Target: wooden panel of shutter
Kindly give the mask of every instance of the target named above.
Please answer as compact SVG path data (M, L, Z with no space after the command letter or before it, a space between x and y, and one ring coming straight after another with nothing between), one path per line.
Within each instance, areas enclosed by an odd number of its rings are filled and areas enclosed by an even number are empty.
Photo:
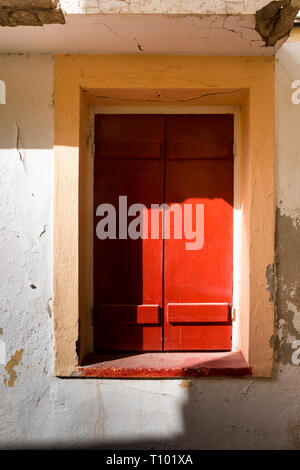
M214 139L215 140L210 139L202 140L195 140L191 141L185 140L176 140L168 143L167 146L168 157L170 160L191 159L189 160L200 159L215 159L232 158L233 146L233 142L226 140L222 141Z
M200 350L226 350L231 348L231 335L232 329L230 311L232 299L233 219L233 156L232 152L233 134L233 115L187 115L183 116L167 115L166 120L166 173L165 202L169 205L179 202L184 212L184 205L189 204L193 207L194 215L198 203L203 209L204 219L202 227L200 248L194 251L186 248L187 238L175 239L171 232L171 237L165 240L164 259L164 306L165 310L164 323L164 349L169 351ZM192 217L195 230L195 215Z
M231 305L226 303L169 303L167 306L168 321L171 323L203 323L226 322L230 320L231 310Z
M163 239L142 239L120 238L99 240L96 235L96 226L100 219L95 214L94 223L94 343L96 351L156 351L162 349L162 323L159 313L162 306L162 283ZM95 121L94 204L95 213L98 205L105 203L112 204L116 210L117 234L119 229L119 196L126 195L128 207L135 203L143 204L146 208L143 217L150 217L152 203L163 204L164 164L162 152L164 140L164 117L156 115L97 115ZM128 224L133 218L128 215Z
M160 309L159 305L151 304L153 305L142 304L144 305L99 305L95 307L95 313L99 318L99 324L108 325L118 325L125 324L129 325L140 324L158 324L160 321Z
M161 146L162 146L160 141L137 141L100 141L97 150L97 157L104 159L160 159L161 155Z

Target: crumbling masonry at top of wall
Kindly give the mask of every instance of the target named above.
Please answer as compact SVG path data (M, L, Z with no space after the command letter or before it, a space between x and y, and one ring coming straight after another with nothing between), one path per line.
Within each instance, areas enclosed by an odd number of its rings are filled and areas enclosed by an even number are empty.
M51 24L56 23L65 24L65 18L58 0L1 0L0 11L0 26L8 26L12 27L17 26L41 26L45 24Z
M293 27L296 16L300 8L300 0L280 0L278 1L273 1L268 4L256 12L256 30L261 36L265 40L266 46L274 46L278 40L288 37Z

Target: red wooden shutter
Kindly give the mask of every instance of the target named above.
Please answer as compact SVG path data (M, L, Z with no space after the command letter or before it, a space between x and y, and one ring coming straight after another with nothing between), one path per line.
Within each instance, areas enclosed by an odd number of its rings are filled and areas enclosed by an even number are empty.
M151 228L150 209L151 204L180 204L184 214L184 204L189 204L193 212L194 224L197 204L204 208L204 244L198 250L187 250L187 243L194 242L185 238L179 239L174 238L174 219L171 215L170 239L138 239L119 239L119 227L117 222L117 239L94 240L94 335L96 351L191 350L226 350L231 348L232 259L233 255L233 117L229 115L171 115L167 116L149 115L97 115L95 127L95 213L99 204L110 203L118 210L118 196L127 195L127 204L143 203L147 207L146 216ZM95 228L100 218L95 216ZM185 220L184 216L182 228L184 234ZM165 223L169 214L165 214Z
M95 351L129 351L162 350L162 279L163 245L161 237L157 240L145 239L110 239L100 240L95 234L94 243L94 335ZM101 203L111 203L118 209L118 197L126 194L128 206L135 203L141 203L147 206L147 216L151 215L149 208L152 203L162 204L163 200L163 148L164 120L163 116L147 115L97 115L95 126L95 165L94 212ZM95 216L95 229L100 217ZM119 226L117 222L117 238L119 234ZM129 222L135 217L127 217ZM120 214L117 210L117 221Z
M167 116L166 129L166 181L165 196L167 204L180 203L182 207L184 203L192 204L195 222L195 204L204 204L204 244L202 249L195 251L186 249L186 239L165 239L164 273L164 350L222 350L231 349L231 308L232 298L233 220L233 115L228 115Z

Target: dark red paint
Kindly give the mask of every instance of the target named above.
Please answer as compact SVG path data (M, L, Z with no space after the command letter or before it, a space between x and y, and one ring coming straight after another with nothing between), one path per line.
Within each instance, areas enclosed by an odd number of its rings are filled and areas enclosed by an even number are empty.
M100 203L111 203L116 207L118 219L118 196L128 195L128 206L134 203L142 203L146 205L150 228L151 204L178 203L183 208L184 203L192 204L194 219L196 204L204 204L204 244L201 250L191 251L185 250L187 239L173 239L173 220L171 216L171 239L162 241L160 229L159 239L100 240L94 236L94 339L96 351L223 350L231 350L231 324L233 235L233 115L97 115L95 127L95 187L94 198L95 212ZM95 228L100 218L95 216Z

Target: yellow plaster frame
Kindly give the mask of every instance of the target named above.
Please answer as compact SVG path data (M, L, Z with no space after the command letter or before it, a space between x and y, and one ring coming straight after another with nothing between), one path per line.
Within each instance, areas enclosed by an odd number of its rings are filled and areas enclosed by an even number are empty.
M169 56L59 55L55 57L55 169L54 234L54 289L55 373L59 376L69 376L76 373L79 359L92 350L91 328L92 282L91 256L92 252L91 191L91 131L89 123L90 108L95 105L108 106L241 106L240 202L241 214L241 253L239 305L239 347L256 377L271 377L273 365L273 350L270 344L274 326L274 305L267 290L266 268L274 262L274 59L269 57Z
M293 28L287 41L290 42L296 42L300 41L300 27L298 26L297 26Z

